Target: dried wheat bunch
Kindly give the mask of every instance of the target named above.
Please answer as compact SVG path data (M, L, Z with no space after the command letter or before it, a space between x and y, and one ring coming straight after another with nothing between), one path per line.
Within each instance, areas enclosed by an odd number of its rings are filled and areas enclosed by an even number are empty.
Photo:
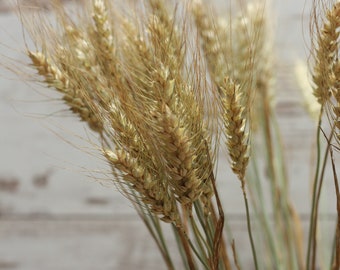
M195 56L188 57L188 53L193 53L187 41L186 23L177 21L165 6L163 1L157 0L146 1L144 12L128 17L115 16L113 6L104 0L94 0L86 3L84 16L79 17L78 21L72 20L60 6L57 10L57 30L50 29L54 38L52 43L48 43L43 39L37 40L37 47L44 48L44 52L27 50L33 64L48 85L63 93L67 105L103 137L103 153L116 177L115 181L122 192L129 198L137 198L138 202L142 202L153 214L161 216L162 220L180 225L178 205L182 205L190 210L193 203L199 199L206 206L212 197L211 176L214 165L211 136L207 129L209 119L205 117L203 92L201 86L199 65L194 65L196 69L191 70L190 62L195 61ZM52 55L53 61L45 55Z

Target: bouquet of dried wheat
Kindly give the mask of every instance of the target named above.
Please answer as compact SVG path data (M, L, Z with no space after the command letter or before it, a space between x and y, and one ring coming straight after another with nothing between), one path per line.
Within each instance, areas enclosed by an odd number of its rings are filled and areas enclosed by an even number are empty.
M230 167L240 182L240 194L244 199L250 245L255 269L317 269L317 236L318 204L326 163L330 161L333 167L338 216L333 245L330 249L330 268L340 269L340 196L333 150L339 149L340 133L339 31L340 27L340 2L326 3L316 0L311 16L312 43L311 64L312 84L303 84L308 98L319 118L317 133L317 168L315 175L307 254L305 259L299 219L289 198L288 184L278 128L275 121L274 98L273 40L265 1L255 0L247 5L240 0L223 19L218 17L206 3L198 0L184 1L144 0L126 4L122 1L92 0L85 2L77 18L72 18L58 1L52 1L56 19L54 24L32 21L22 15L23 24L30 33L37 48L27 48L27 54L38 73L35 80L42 81L50 88L57 90L68 107L97 134L101 151L111 169L111 179L126 198L130 200L155 241L168 269L242 269L242 254L224 227L228 220L224 211L216 174L216 167L219 149L226 149L229 155ZM263 199L265 190L261 181L258 151L264 152L269 188L274 216L270 218ZM182 260L182 266L176 266L162 232L169 229L173 231ZM324 115L331 127L331 132L322 134ZM325 150L320 146L323 134L326 138ZM257 238L252 236L255 223Z

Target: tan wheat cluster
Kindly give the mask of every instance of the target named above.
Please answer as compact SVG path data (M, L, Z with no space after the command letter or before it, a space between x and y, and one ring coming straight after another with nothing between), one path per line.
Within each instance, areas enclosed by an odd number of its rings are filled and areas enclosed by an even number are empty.
M35 49L27 47L27 55L37 74L34 78L60 93L62 101L98 136L101 153L110 167L109 178L132 203L156 242L169 269L175 269L163 235L159 219L171 225L186 269L199 269L198 264L205 269L231 269L231 256L236 268L240 269L234 240L226 239L224 231L225 216L217 186L217 160L220 147L227 150L231 169L240 181L245 204L248 232L255 268L260 269L266 265L273 269L280 265L285 269L315 269L318 196L317 186L321 189L324 170L320 175L321 157L320 142L317 149L318 163L315 178L309 239L305 268L299 220L289 198L289 188L280 136L274 113L274 85L273 41L268 12L268 1L237 1L237 9L231 4L228 16L220 17L202 0L173 1L159 0L130 1L86 0L77 16L66 11L60 1L54 0L55 21L49 21L38 15L38 21L22 19L35 44ZM340 65L339 60L340 2L336 1L328 7L315 0L311 20L312 39L311 54L312 63L311 67L312 87L305 79L301 84L308 100L310 112L319 117L318 141L320 140L321 120L325 110L332 125L324 160L324 168L334 139L340 146ZM251 227L254 223L263 231L259 247L268 258L258 261ZM273 223L269 216L265 200L262 177L267 179L272 201ZM264 174L259 173L261 165L253 155L263 146ZM248 189L256 218L256 222L251 222L249 205L247 195ZM340 255L336 255L334 265L340 267ZM340 254L340 240L333 252ZM338 220L337 235L340 235L340 210ZM317 9L323 5L323 12ZM340 208L340 190L338 198Z
M246 14L239 13L231 23L222 19L215 23L205 4L199 1L183 1L181 5L161 0L148 0L137 3L118 6L107 0L86 1L83 13L76 18L72 18L58 2L54 1L57 28L34 26L29 29L36 44L36 51L28 48L27 52L32 64L49 87L58 90L71 110L95 132L100 136L103 154L112 170L113 180L122 193L132 201L141 215L148 213L180 228L178 232L187 256L189 265L193 266L192 256L186 234L187 220L196 215L207 222L200 225L214 224L215 228L209 233L211 238L206 244L211 250L207 260L212 269L216 268L221 257L226 265L230 264L226 249L221 247L224 242L222 234L224 217L216 187L215 162L219 146L219 134L223 133L230 159L231 168L241 181L245 196L246 172L249 159L251 119L257 112L249 109L251 101L258 96L265 102L270 103L269 96L271 76L269 71L271 63L267 53L265 22L263 15L264 7L258 3L248 8ZM224 128L219 129L221 121Z
M161 215L164 221L178 223L178 204L189 208L197 200L203 200L206 205L212 196L211 177L214 166L214 152L211 147L212 136L207 129L209 119L206 118L203 83L198 78L200 74L195 53L190 47L195 47L186 40L186 21L178 22L163 1L152 0L144 2L145 14L139 11L129 17L123 18L116 14L110 1L94 0L86 3L86 12L92 15L79 18L79 22L73 21L59 6L58 11L60 30L53 32L54 39L53 44L42 43L37 45L41 50L27 52L34 66L43 77L48 86L54 88L63 94L63 98L72 111L88 124L90 128L104 138L103 153L112 168L119 177L115 179L124 193L129 196L131 192L136 192L141 202L148 206L154 214ZM191 53L192 60L185 59ZM191 65L197 66L191 70Z

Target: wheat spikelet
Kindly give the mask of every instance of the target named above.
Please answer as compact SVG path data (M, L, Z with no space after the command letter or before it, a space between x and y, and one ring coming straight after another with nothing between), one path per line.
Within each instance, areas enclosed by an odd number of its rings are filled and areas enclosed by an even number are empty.
M311 117L315 120L317 120L321 111L321 107L319 102L318 104L316 97L313 94L313 90L311 85L311 81L308 78L308 69L306 64L302 61L298 61L295 66L295 73L299 87L302 93L304 100L304 104L307 111Z
M240 84L247 84L248 89L252 86L253 64L254 55L255 51L253 32L254 31L252 23L252 19L249 13L243 14L243 12L233 20L233 33L238 33L234 35L233 44L233 77L236 82ZM248 94L245 96L249 96Z
M158 100L160 97L160 93L155 92L157 87L157 78L153 78L160 72L168 72L166 67L162 63L155 55L153 49L146 36L141 33L137 27L140 22L131 22L127 20L122 21L123 30L125 35L122 44L122 54L124 58L124 73L125 79L129 88L131 88L124 92L133 92L135 96L139 100L138 104L149 110L155 110L155 95L158 95Z
M89 35L84 35L81 37L77 37L74 47L76 62L78 65L77 69L72 71L74 80L78 80L80 84L82 84L88 95L89 99L95 100L97 102L101 104L101 109L108 110L112 100L118 97L114 96L114 91L112 88L113 81L110 77L106 76L106 72L102 69L98 60L98 55L96 54L96 50L92 43Z
M147 25L148 29L149 38L153 48L153 52L160 62L169 70L171 78L175 78L181 74L184 58L185 49L184 40L185 36L179 32L184 29L178 29L174 19L170 16L168 11L164 6L164 1L156 0L149 0L151 8L151 14Z
M162 134L164 137L164 148L165 154L168 158L167 161L167 165L169 168L170 179L169 180L179 201L183 204L189 204L195 201L201 194L201 186L202 182L197 177L193 165L195 162L195 155L189 138L185 129L180 126L179 121L168 106L165 105L163 116L163 124L164 131Z
M251 131L256 131L258 126L258 121L261 117L263 110L268 110L272 110L274 102L274 79L273 72L274 74L273 55L273 39L271 35L271 31L269 25L269 16L267 13L266 2L262 0L262 3L249 4L247 8L247 15L251 21L250 32L250 39L253 47L253 51L251 55L251 65L252 67L250 72L252 77L251 79L247 78L250 82L250 90L245 91L245 104L246 108L250 108L249 112L251 121L250 124ZM265 115L269 113L269 111L265 111Z
M249 3L248 4L245 12L241 12L233 21L233 75L232 77L235 83L239 84L242 92L242 100L246 110L243 111L252 119L251 124L251 130L257 131L257 119L261 118L258 114L264 106L264 103L272 104L273 96L273 74L272 51L272 40L269 29L265 5L259 2ZM248 117L246 114L244 117Z
M93 13L92 17L94 21L98 39L102 49L108 58L107 60L109 61L111 60L115 50L113 40L113 32L111 24L112 24L109 20L108 8L104 0L93 0Z
M273 53L273 39L271 35L271 30L269 26L269 19L267 13L267 8L264 3L257 3L253 4L249 4L247 8L247 16L251 22L251 26L249 31L251 36L250 37L253 49L253 53L250 56L252 63L253 69L254 83L257 91L262 92L266 92L270 100L272 99L273 93L272 94L273 88L273 61L272 57Z
M102 72L108 76L114 77L119 76L119 71L117 65L117 52L115 43L114 38L114 25L112 17L114 15L110 12L112 8L108 1L104 0L92 0L93 4L92 5L92 18L94 22L94 26L93 31L88 30L93 45L96 50L98 61L102 68Z
M335 131L336 139L339 145L340 145L340 78L336 77L336 82L333 89L332 90L332 94L334 98L330 106L331 106L333 112L332 117L333 122L334 120L335 129L336 127ZM340 74L340 62L338 61L336 61L334 69L334 73L336 74Z
M31 59L32 63L37 70L40 75L44 76L46 82L50 87L54 87L56 89L60 92L64 94L63 99L70 107L73 112L79 115L82 120L88 123L90 128L98 132L102 132L102 123L99 118L93 110L93 109L83 98L81 94L81 90L74 87L70 84L70 82L58 68L52 64L50 60L41 52L36 52L28 51L28 55Z
M193 1L192 10L197 28L199 32L200 36L202 40L202 46L211 76L217 86L223 85L223 79L229 72L228 64L225 59L231 55L229 45L229 40L227 35L228 31L228 26L226 22L219 20L216 24L213 19L207 12L207 7L199 0L197 1Z
M337 57L338 41L339 36L340 18L340 2L336 2L330 10L327 10L323 23L321 30L317 32L317 48L315 49L313 73L313 81L315 85L314 90L314 94L320 104L323 105L328 101L331 95L332 88L336 79L333 68L334 62Z
M107 131L109 134L110 138L114 141L117 146L126 151L131 155L135 157L143 153L143 144L141 144L141 139L138 135L136 128L129 118L122 106L120 105L118 100L113 100L110 105L110 107L107 113L108 117L107 121L109 121Z
M124 182L129 184L131 188L137 191L140 195L142 200L145 204L149 205L152 212L157 215L162 215L161 219L166 222L169 222L179 224L179 215L175 201L171 195L170 196L165 185L160 182L159 178L144 167L139 164L138 159L132 157L127 153L121 150L114 152L110 150L103 150L105 155L111 166L121 172Z
M226 143L231 161L231 167L233 171L239 178L243 183L244 179L245 173L249 158L248 153L248 136L245 130L245 122L246 120L242 117L244 108L241 101L242 97L241 96L240 87L229 79L225 79L225 82L222 89L224 95L222 98L223 117L223 121L225 128L225 132L227 139Z

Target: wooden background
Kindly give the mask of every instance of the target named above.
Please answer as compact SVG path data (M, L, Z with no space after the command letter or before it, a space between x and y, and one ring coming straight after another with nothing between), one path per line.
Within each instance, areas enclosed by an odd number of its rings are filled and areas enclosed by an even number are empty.
M83 270L134 269L165 269L156 247L129 203L108 181L106 185L97 183L90 178L94 171L105 172L109 170L95 151L96 137L86 131L83 125L69 114L54 92L25 83L10 72L2 69L0 79L0 269L47 270L70 270L79 269ZM277 76L277 110L288 162L288 170L291 181L290 188L292 198L305 225L308 221L311 169L310 165L315 126L301 106L301 97L294 78L294 64L297 58L306 59L305 43L304 36L308 40L308 29L303 27L303 20L306 25L311 1L297 0L274 0L272 16L276 39L275 56ZM236 245L242 249L243 262L251 264L249 244L246 235L244 208L238 181L231 175L225 158L221 157L219 170L220 176L219 183L229 221L235 232ZM28 62L23 53L24 43L19 20L9 8L8 2L0 0L0 45L1 63L7 63L7 56L21 61ZM323 226L332 226L335 210L331 179L326 179L325 191L329 195L323 200L322 208L325 219ZM227 1L216 1L222 8ZM98 177L106 177L99 173L93 173ZM43 5L46 1L34 1Z

